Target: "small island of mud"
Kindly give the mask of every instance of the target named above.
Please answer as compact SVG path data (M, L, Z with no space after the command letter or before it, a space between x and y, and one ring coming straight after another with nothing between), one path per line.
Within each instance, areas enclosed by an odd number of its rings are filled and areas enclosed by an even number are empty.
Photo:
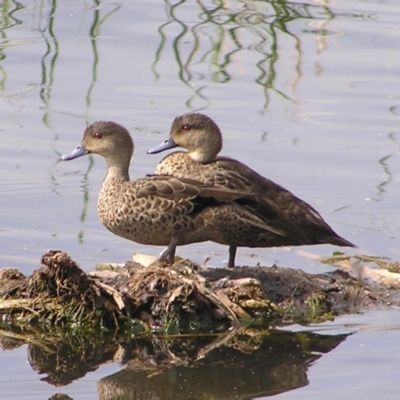
M180 333L223 332L240 325L278 326L282 324L295 323L304 324L334 319L337 315L360 312L367 309L378 308L398 303L397 289L397 273L389 272L392 281L379 284L379 279L368 282L365 272L367 267L362 260L350 261L344 256L332 257L335 262L362 265L364 276L354 276L354 267L315 275L283 267L251 267L215 268L197 265L188 260L179 260L171 266L154 262L146 266L130 260L123 265L87 274L63 251L50 251L42 256L40 267L29 277L12 268L0 269L0 311L3 323L9 325L43 324L47 326L80 327L84 329L128 330L136 334L153 333L176 334Z

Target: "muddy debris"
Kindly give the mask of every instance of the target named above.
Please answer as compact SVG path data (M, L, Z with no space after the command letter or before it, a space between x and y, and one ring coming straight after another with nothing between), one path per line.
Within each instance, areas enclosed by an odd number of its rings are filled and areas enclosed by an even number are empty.
M276 267L251 267L217 268L196 265L189 260L179 260L171 266L153 262L147 267L131 260L121 265L87 275L65 252L51 250L42 257L40 266L29 278L13 268L0 270L0 312L2 316L2 324L46 324L53 326L131 330L135 335L159 332L171 335L186 332L222 332L242 324L278 325L296 322L301 323L317 322L334 319L338 314L359 312L399 301L386 288L368 285L352 276L348 271L341 270L315 275L288 268Z

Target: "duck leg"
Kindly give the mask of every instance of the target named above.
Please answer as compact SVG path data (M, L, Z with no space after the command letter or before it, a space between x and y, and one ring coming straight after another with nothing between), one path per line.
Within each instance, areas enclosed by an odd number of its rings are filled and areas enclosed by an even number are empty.
M178 243L178 239L176 238L172 238L171 242L169 244L159 255L157 259L157 261L161 262L166 261L169 265L173 264L175 256L176 247Z
M235 265L235 259L237 248L236 246L229 246L229 254L228 267L234 267Z

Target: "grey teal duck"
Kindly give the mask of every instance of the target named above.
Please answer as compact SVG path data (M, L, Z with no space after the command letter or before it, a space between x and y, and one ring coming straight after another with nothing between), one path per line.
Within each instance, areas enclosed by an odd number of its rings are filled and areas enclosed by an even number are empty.
M194 179L158 175L148 176L131 182L129 175L129 168L134 149L133 141L128 131L123 127L113 122L99 121L87 127L80 145L70 154L62 157L65 162L88 154L97 154L105 158L107 165L107 173L99 193L97 206L100 219L106 228L116 235L143 244L167 246L159 255L158 260L172 263L177 245L182 245L210 240L227 245L241 245L243 234L247 239L246 245L259 242L258 236L264 237L264 242L271 242L275 236L283 235L284 231L274 226L270 226L267 218L269 205L255 195L246 191L225 188L221 185L216 187Z
M267 218L270 226L279 230L280 234L257 235L252 232L242 232L241 240L229 242L229 257L228 266L234 266L237 247L269 247L293 245L329 244L354 247L356 246L340 236L328 225L314 208L284 188L259 174L238 160L218 155L222 148L222 137L220 129L214 121L206 115L198 113L189 113L175 118L172 124L169 137L160 145L148 151L149 155L177 147L185 148L187 152L178 151L167 155L158 165L155 172L158 175L167 175L179 178L192 178L203 182L207 184L229 189L246 191L257 195L265 203L263 208L267 213L262 215ZM241 230L240 224L236 228Z

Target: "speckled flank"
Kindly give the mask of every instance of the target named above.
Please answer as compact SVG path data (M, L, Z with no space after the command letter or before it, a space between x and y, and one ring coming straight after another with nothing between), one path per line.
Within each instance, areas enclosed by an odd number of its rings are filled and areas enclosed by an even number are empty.
M239 161L218 155L222 147L222 138L220 130L212 119L202 114L190 113L175 118L171 127L170 137L175 144L187 150L187 152L175 152L167 156L158 164L155 173L159 175L168 175L182 178L187 177L226 189L240 190L255 194L259 197L260 208L254 207L259 213L261 218L268 220L268 225L278 230L282 234L274 234L270 232L260 232L258 228L243 226L242 221L230 220L232 231L241 233L237 235L232 234L231 241L223 242L233 246L260 247L328 243L341 246L354 246L353 244L337 235L314 208L294 195L289 191L259 174Z

